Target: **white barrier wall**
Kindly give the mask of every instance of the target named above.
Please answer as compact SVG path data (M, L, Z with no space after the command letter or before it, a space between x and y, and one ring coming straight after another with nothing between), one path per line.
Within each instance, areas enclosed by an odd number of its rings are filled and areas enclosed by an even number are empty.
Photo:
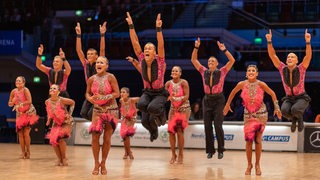
M290 126L286 125L267 125L263 134L263 150L288 151L297 151L298 141L298 133L291 133ZM149 133L140 123L136 123L136 133L131 139L131 146L140 147L170 147L169 140L169 135L167 131L167 125L159 127L159 136L157 140L150 142L149 137L150 137ZM225 149L245 149L245 144L243 130L243 125L238 123L231 124L233 123L228 122L228 124L223 124L225 143ZM189 124L185 132L185 148L205 148L205 141L204 124ZM88 127L90 126L90 122L76 122L74 131L75 135L74 144L79 145L91 145L91 136L88 132ZM120 136L120 122L111 138L112 145L120 146L124 145ZM102 144L102 135L100 141Z

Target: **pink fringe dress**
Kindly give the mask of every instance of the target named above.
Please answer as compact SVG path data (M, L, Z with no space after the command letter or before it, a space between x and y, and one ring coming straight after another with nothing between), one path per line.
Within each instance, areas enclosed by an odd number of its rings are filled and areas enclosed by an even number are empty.
M51 130L47 135L50 141L50 143L54 146L58 145L59 143L58 141L63 138L69 138L71 135L73 123L73 119L67 117L67 110L64 104L61 103L61 99L60 97L57 101L53 101L50 99L47 100L46 103L47 116L53 120L53 124Z
M89 133L95 132L102 133L105 123L109 123L112 127L114 132L115 128L116 129L118 121L118 114L119 112L117 103L115 99L113 97L112 99L106 98L107 99L103 99L95 100L94 105L93 112L93 116L98 116L98 118L93 118L91 124L89 128ZM107 95L111 95L113 91L111 84L109 82L108 78L109 74L106 75L101 77L97 75L93 75L94 79L92 84L91 91L94 95L98 95L96 94L107 96Z
M128 102L121 101L121 106L120 110L121 116L121 125L120 134L123 139L127 138L125 137L130 137L134 135L136 130L136 129L134 126L134 125L136 121L136 114L137 110L134 102L133 104L130 98L129 98Z
M190 116L191 110L189 100L183 102L183 101L178 98L182 99L185 94L184 93L183 88L181 84L182 81L177 82L179 83L174 83L171 79L168 89L169 94L176 100L171 102L170 111L169 110L168 131L170 133L175 134L178 127L181 127L183 131L188 125L188 121Z
M17 132L24 127L36 124L38 121L39 117L36 113L36 109L34 108L33 104L29 105L25 105L21 106L19 105L27 101L27 99L25 93L24 94L25 89L23 88L20 90L16 89L14 92L14 96L15 102L14 101L15 107L14 105L14 110L16 110L16 132Z
M251 142L255 140L256 133L259 132L263 132L268 119L268 113L265 105L263 101L264 96L264 92L263 90L259 85L259 81L253 82L255 83L249 83L247 80L241 93L241 98L243 99L244 111L244 132L245 140Z

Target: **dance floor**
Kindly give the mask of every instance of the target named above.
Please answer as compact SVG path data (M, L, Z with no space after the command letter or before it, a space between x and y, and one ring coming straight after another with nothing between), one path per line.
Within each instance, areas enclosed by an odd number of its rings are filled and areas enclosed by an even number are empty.
M302 180L300 179L313 180L320 179L320 153L274 152L263 152L261 162L262 176L256 176L253 168L251 177L244 175L246 167L246 162L245 151L226 151L223 159L218 160L216 155L211 159L207 159L204 149L186 149L184 152L184 164L168 164L172 154L168 148L132 148L135 160L123 160L122 158L124 151L122 147L111 147L107 164L108 175L100 175L94 176L90 174L93 168L93 158L90 146L68 146L67 152L67 156L69 160L69 166L53 166L56 158L51 145L31 145L31 158L26 160L22 159L18 159L20 152L20 148L18 144L0 143L1 154L0 155L0 179L37 179L41 180L50 179L68 180L79 179L107 179L116 180L120 179L141 180L147 179L154 180L199 180L203 179L222 180L227 179L233 180L244 179L249 180L254 179L269 180Z

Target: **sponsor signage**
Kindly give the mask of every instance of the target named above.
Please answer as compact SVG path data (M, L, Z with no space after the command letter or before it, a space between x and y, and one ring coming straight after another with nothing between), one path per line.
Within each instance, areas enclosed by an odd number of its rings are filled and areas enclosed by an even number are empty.
M297 151L297 142L298 140L297 133L291 133L290 126L280 125L275 126L267 125L264 132L263 137L263 150L290 151ZM158 139L152 142L149 141L150 136L149 132L143 127L141 123L135 123L136 130L136 134L131 138L131 146L136 147L170 147L169 140L169 134L167 131L167 125L159 127L159 134ZM245 149L245 143L243 131L243 125L235 124L236 125L227 124L223 126L224 131L225 147L226 149L243 150ZM185 148L196 148L205 149L205 141L204 124L190 124L187 128L184 133L185 141ZM91 122L76 122L75 136L75 140L74 144L83 145L91 145L91 135L87 132ZM112 137L111 144L117 146L123 146L122 139L120 135L120 128L121 124L119 123ZM100 138L100 143L102 143L102 135ZM217 143L215 140L215 146L217 149ZM215 132L213 135L215 139ZM319 133L320 135L320 128ZM320 149L320 142L319 147Z
M23 34L22 30L13 30L11 31L0 31L0 55L17 55L21 54L21 51L23 47Z
M305 130L304 151L307 152L320 152L320 128L310 127L306 127Z

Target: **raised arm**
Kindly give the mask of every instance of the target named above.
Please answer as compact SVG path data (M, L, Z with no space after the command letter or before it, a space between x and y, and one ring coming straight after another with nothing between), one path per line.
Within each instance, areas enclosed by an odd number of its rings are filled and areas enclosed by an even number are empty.
M36 60L36 67L41 71L45 73L46 73L47 66L43 65L42 62L41 57L43 54L44 48L42 44L41 43L38 49L38 54Z
M244 85L244 81L240 81L242 82L239 82L236 86L231 92L226 103L224 108L223 111L224 116L228 114L227 113L230 111L233 112L230 107L230 105L233 99L237 92L238 92L242 89Z
M219 43L221 42L217 41L217 44L219 48L222 52L224 52L228 59L228 61L226 65L227 70L229 71L232 67L235 61L234 57L232 55L226 48L224 44L225 43Z
M127 60L133 64L133 65L140 74L142 72L141 67L138 61L139 60L137 60L130 56L129 56L125 58L127 59Z
M280 67L280 62L281 62L279 58L277 57L276 53L272 44L272 32L270 28L269 33L266 34L265 37L266 35L267 44L268 54L274 65L278 70L279 65Z
M271 96L273 101L274 107L274 115L277 115L278 118L281 119L282 115L280 108L278 104L278 102L275 92L265 83L260 81L259 84L259 85L265 92Z
M311 37L310 32L309 34L306 28L305 33L306 49L306 54L302 62L302 65L307 69L310 63L312 56L312 50L310 42L311 41Z
M137 57L141 54L142 50L140 45L138 37L134 28L133 22L129 12L126 12L127 16L126 20L128 24L129 28L129 32L132 45L135 53Z
M101 56L105 56L106 52L105 54L105 34L107 29L106 26L107 22L105 21L101 27L101 25L99 26L100 28L99 27L100 33L100 50L99 55Z
M192 54L191 61L194 66L197 70L199 70L201 66L202 66L198 60L198 51L200 44L200 38L198 37L199 38L195 41L194 48Z
M85 55L82 50L81 32L81 27L79 22L77 22L77 26L75 27L76 35L76 51L80 61L81 61L82 64L84 64L85 59Z
M158 43L158 55L160 58L164 58L165 56L164 41L162 30L162 24L161 15L160 12L157 16L156 23L157 39Z
M69 76L71 72L71 67L69 63L65 57L65 54L63 50L62 49L61 47L59 50L59 55L62 60L63 60L63 64L65 69L64 74L67 74L65 75Z

